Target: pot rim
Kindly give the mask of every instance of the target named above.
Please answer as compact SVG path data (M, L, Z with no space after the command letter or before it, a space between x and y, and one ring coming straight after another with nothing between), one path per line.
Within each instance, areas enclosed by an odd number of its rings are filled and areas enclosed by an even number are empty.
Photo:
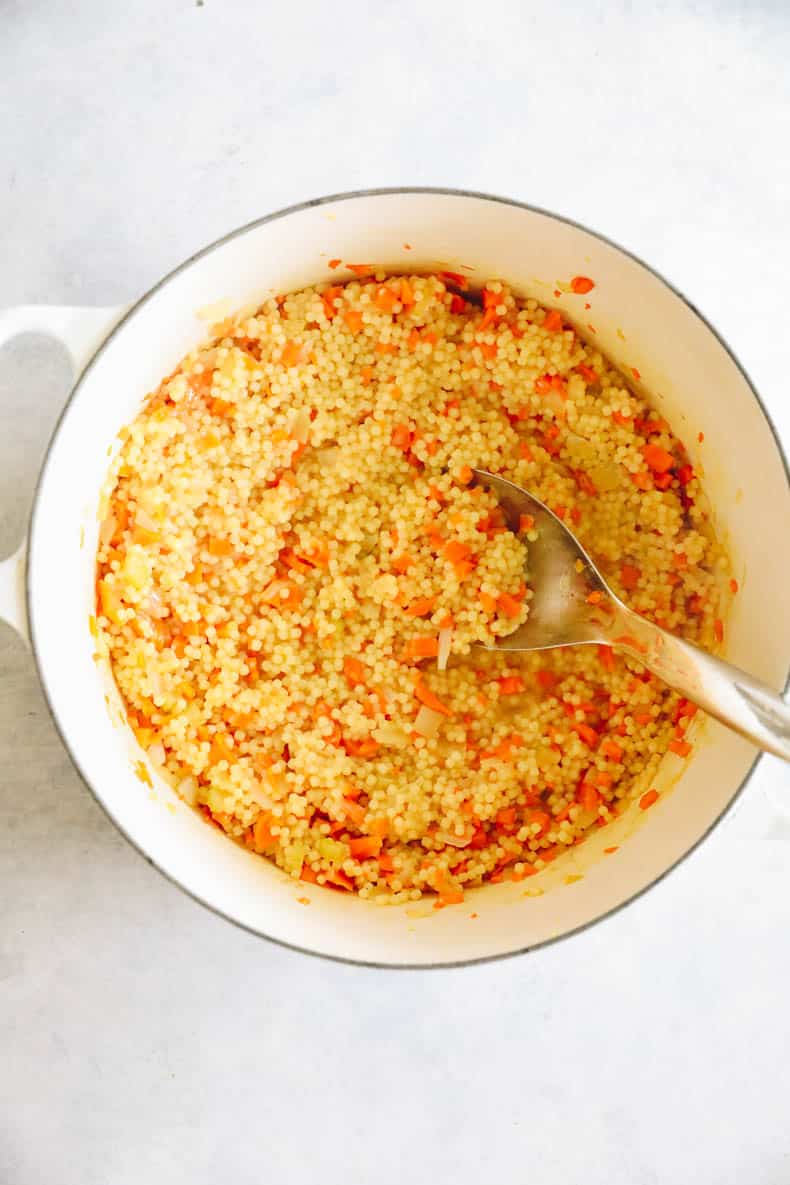
M418 186L395 186L346 191L305 200L253 220L219 237L182 261L153 284L130 307L98 347L72 387L48 441L35 486L28 530L28 539L35 534L42 486L54 443L86 376L111 341L140 307L173 278L216 249L258 227L314 207L363 198L399 195L433 195L475 199L524 210L550 218L587 234L626 256L669 289L715 338L739 372L761 412L773 438L790 488L790 460L774 423L751 378L730 345L691 300L655 268L618 242L574 219L533 204L477 191L448 187ZM725 807L711 821L699 838L679 857L650 882L594 918L562 934L518 949L480 957L430 963L388 962L347 957L305 947L272 936L229 915L191 889L158 864L129 835L121 822L110 810L81 767L62 725L50 691L38 647L31 598L32 576L32 549L28 546L25 564L25 594L31 647L49 715L73 765L90 794L124 838L158 872L196 902L237 927L280 947L340 964L390 970L436 970L478 965L516 957L562 942L614 916L658 885L697 849L730 812L752 778L763 754L759 752ZM790 659L783 692L790 688Z

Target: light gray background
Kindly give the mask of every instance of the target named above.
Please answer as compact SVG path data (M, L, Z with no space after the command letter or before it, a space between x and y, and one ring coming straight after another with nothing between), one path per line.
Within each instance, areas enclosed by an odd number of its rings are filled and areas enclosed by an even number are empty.
M790 792L786 770L766 759L738 809L699 852L637 905L572 941L517 960L447 973L379 972L329 964L279 949L230 928L163 880L119 837L76 777L47 716L29 656L4 629L0 634L0 1185L367 1184L502 1182L535 1185L786 1185L790 1180L790 821L770 803ZM688 293L733 344L789 440L786 300L790 278L787 218L790 195L790 19L786 3L514 2L213 0L0 0L0 302L117 303L134 297L189 253L238 224L307 196L368 185L415 183L464 186L514 196L577 218L643 255ZM0 355L0 550L7 553L20 537L41 452L67 388L67 363L51 343L20 338Z

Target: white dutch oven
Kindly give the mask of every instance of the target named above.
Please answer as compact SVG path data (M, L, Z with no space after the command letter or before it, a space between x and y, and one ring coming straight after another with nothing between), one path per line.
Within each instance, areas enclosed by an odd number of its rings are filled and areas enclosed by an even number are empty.
M46 331L64 341L80 374L48 451L36 494L26 549L0 567L0 614L29 636L54 720L85 782L126 837L167 876L224 917L283 944L337 958L381 965L443 965L512 954L573 932L614 910L655 882L698 843L732 803L756 762L756 751L740 737L709 721L688 764L668 755L655 785L665 793L648 813L635 808L527 883L494 885L468 894L465 905L436 911L429 906L377 907L353 897L294 882L208 825L155 776L152 791L134 770L142 755L122 718L109 676L96 664L90 631L99 497L119 429L134 416L144 397L206 333L195 311L223 299L234 306L343 275L326 267L331 257L407 270L468 267L471 279L499 278L564 310L624 368L634 367L701 467L742 586L727 623L727 657L777 689L784 686L790 662L790 621L773 541L790 538L790 487L781 449L749 380L715 332L679 294L640 261L592 232L543 211L482 195L436 190L394 190L342 195L294 207L238 230L183 264L129 309L21 308L0 315L0 342L24 330ZM558 283L581 273L595 278L591 297L552 294ZM602 857L602 848L616 845L616 854Z

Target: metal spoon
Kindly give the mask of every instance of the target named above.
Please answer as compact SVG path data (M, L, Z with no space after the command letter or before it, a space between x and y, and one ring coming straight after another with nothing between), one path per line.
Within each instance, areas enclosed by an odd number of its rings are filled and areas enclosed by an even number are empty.
M577 644L605 644L638 660L676 691L766 751L790 761L790 708L771 688L734 667L666 631L629 609L610 589L584 549L559 518L538 499L506 479L478 469L474 477L497 497L510 530L518 531L521 514L532 515L539 538L529 549L529 575L533 596L527 621L511 634L498 639L493 649L504 651L532 651Z

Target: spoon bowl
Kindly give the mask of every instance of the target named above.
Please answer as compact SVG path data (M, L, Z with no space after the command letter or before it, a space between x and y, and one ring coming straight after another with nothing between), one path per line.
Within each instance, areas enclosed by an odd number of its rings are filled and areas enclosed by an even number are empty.
M489 649L511 652L541 650L576 644L596 644L610 646L643 664L676 691L765 750L790 762L790 708L771 688L733 666L661 628L628 608L612 591L586 551L560 518L535 496L506 479L483 470L474 470L475 480L496 496L508 527L518 533L525 515L534 521L528 533L528 579L532 592L528 619L512 633L497 640Z

